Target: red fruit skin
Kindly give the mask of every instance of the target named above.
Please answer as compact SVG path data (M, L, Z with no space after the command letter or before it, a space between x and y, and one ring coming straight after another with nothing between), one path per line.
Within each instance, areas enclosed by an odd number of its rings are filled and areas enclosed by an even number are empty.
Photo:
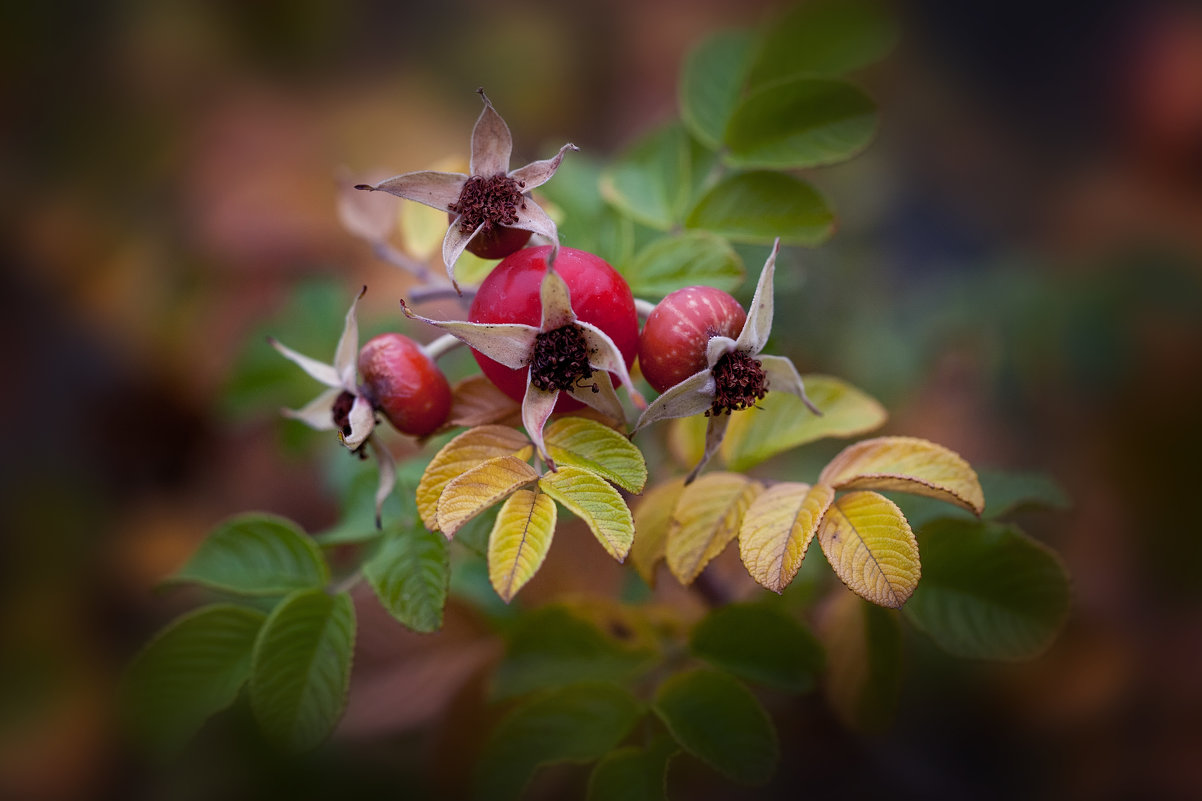
M609 335L623 356L629 370L638 351L638 323L632 293L624 278L604 260L587 252L561 246L554 266L569 288L572 307L578 319L596 326ZM501 261L481 284L470 309L469 321L479 323L519 323L539 327L541 323L540 285L546 269L546 258L551 246L521 249ZM514 370L498 363L473 350L473 355L486 376L507 395L520 402L526 393L528 369ZM583 405L562 392L556 406L557 413L581 409Z
M737 339L746 321L746 313L734 297L723 291L709 286L690 286L675 291L666 296L649 315L639 341L639 359L642 372L649 384L660 393L707 367L706 346L711 336L720 335Z
M512 254L525 246L533 232L520 229L500 226L494 226L488 231L482 231L470 240L466 247L467 251L483 259L500 259ZM449 212L448 219L452 224L458 215Z
M452 402L451 388L444 374L413 340L397 333L387 333L376 337L367 342L359 352L358 369L364 383L364 391L373 404L399 432L418 437L427 436L441 427L448 417Z

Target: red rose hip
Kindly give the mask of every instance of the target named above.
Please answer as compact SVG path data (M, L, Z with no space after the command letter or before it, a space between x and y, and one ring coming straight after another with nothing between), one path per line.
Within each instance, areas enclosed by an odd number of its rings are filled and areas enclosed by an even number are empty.
M638 351L638 322L631 291L622 276L601 258L583 251L561 246L554 267L569 289L572 310L580 321L596 326L613 340L629 369ZM521 249L501 261L481 284L471 306L468 320L474 323L518 323L537 327L541 325L540 285L546 270L546 258L551 250L550 246ZM521 402L526 391L529 370L508 368L473 350L473 355L485 375L499 388L514 400ZM562 392L555 411L570 411L581 408L581 403Z
M648 317L639 340L639 359L642 372L649 384L660 393L707 367L706 354L707 343L712 336L719 335L734 339L738 337L746 320L746 314L735 298L722 290L706 286L690 286L672 292L659 303Z
M414 436L426 436L437 430L447 419L452 401L451 389L444 374L416 342L400 334L388 333L376 337L367 342L359 352L358 369L364 383L364 394L398 431Z

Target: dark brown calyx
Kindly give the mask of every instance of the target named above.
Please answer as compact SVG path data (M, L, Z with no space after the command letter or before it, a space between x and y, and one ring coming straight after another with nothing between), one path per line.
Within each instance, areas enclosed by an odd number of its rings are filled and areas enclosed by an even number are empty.
M734 351L721 356L711 370L715 383L715 397L711 408L705 415L728 414L733 411L740 411L751 407L764 397L767 391L766 376L760 361L753 358L747 353L742 351Z
M531 382L538 388L545 391L569 391L578 387L592 376L593 371L588 362L588 346L578 326L569 324L537 335L530 367ZM594 384L593 391L598 391Z
M352 433L349 417L355 400L355 395L348 391L343 391L335 400L332 406L332 419L335 426L341 433L343 437L349 437Z
M501 172L491 177L473 176L467 179L457 201L448 206L449 211L460 215L459 223L460 231L468 235L483 225L486 234L499 226L509 226L518 222L518 209L525 209L525 199L522 193L525 184Z

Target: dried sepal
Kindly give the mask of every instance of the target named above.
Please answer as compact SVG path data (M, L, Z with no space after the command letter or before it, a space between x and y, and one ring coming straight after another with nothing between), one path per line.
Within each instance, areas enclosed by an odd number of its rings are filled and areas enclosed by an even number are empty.
M687 477L685 483L690 484L695 480L705 466L720 447L725 436L725 433L730 421L730 413L725 414L711 414L707 420L707 426L704 451L700 460Z
M747 312L747 318L736 344L738 349L754 355L759 354L766 345L770 335L773 320L774 304L773 283L776 257L779 251L780 240L777 238L761 272L751 304Z
M786 357L769 355L762 355L758 358L767 377L768 389L786 392L799 398L811 412L821 417L822 413L809 398L806 394L803 381L793 362Z
M703 370L684 380L667 390L648 405L647 409L643 412L632 433L636 433L643 428L661 420L692 416L707 411L712 406L715 388L713 376L709 370Z
M528 436L535 446L540 457L550 470L556 470L555 464L547 452L543 435L543 431L547 421L553 411L559 396L559 390L542 390L529 381L522 405L522 421Z
M401 299L402 312L408 317L437 327L456 337L473 349L510 368L519 369L528 365L539 329L519 323L501 324L474 323L459 321L440 321L418 315Z

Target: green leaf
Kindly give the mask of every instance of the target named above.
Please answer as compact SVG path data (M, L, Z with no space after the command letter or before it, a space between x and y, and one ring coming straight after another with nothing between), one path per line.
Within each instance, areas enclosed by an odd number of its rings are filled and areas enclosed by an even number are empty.
M902 640L897 612L867 603L849 591L840 593L829 607L820 632L820 637L826 649L827 671L824 684L828 699L839 718L849 727L863 731L878 731L886 727L892 719L899 695L901 682Z
M898 37L896 22L883 5L872 0L808 0L769 25L766 37L750 71L750 84L758 86L803 74L840 74L871 64L884 56L892 49Z
M907 618L948 652L961 657L1001 660L1032 658L1050 644L1064 622L1070 603L1070 583L1064 567L1057 554L1013 527L981 521L945 519L925 525L917 535L924 563L924 577L904 610Z
M341 517L335 526L313 535L314 541L322 548L373 542L381 538L383 532L375 525L375 494L379 485L379 476L375 465L371 464L369 469L359 470L349 482L342 505ZM416 503L414 498L415 482L399 475L396 487L385 501L381 513L381 518L385 526L397 527L409 525L416 518Z
M985 507L982 518L992 520L1004 519L1017 512L1035 509L1064 510L1071 507L1071 502L1063 488L1050 475L1033 472L1012 472L992 470L979 470L978 475L985 499ZM896 497L897 502L915 529L938 518L950 517L969 520L977 519L972 513L929 498L911 497Z
M598 422L581 417L563 417L547 426L544 432L544 439L551 456L557 463L581 468L596 474L634 494L641 493L647 478L646 463L640 450L626 437L613 429Z
M629 732L641 714L640 705L629 692L614 685L601 683L583 683L550 691L516 708L499 723L486 744L478 766L475 797L490 799L517 799L535 771L540 766L564 762L587 762L599 758L614 748Z
M635 297L662 297L682 287L704 284L728 291L734 290L742 281L745 273L742 259L724 239L707 231L691 231L659 238L644 247L622 270Z
M697 183L703 179L709 168L705 163L693 164L693 160L702 158L684 128L676 123L658 131L640 141L603 172L600 184L602 194L609 203L633 220L658 230L668 230L681 222Z
M717 150L721 147L726 126L738 102L749 69L755 39L748 31L724 31L705 40L686 56L680 81L678 98L682 120L692 134L707 147Z
M666 797L666 780L669 761L679 752L679 748L671 738L661 735L645 748L627 747L618 749L605 756L596 766L590 775L587 801L664 801Z
M623 644L562 606L547 606L525 614L510 634L505 657L493 675L493 695L499 699L538 690L567 685L581 681L619 681L630 677L647 666L654 655L650 649Z
M348 593L331 596L319 589L298 591L287 597L268 618L255 643L249 689L251 708L267 738L286 750L303 751L316 747L330 734L344 710L349 679L355 631L354 607Z
M391 615L408 628L417 632L428 633L441 629L448 590L450 570L447 541L441 534L429 531L420 525L388 530L381 548L363 566L364 575L384 607Z
M631 256L634 246L634 231L632 221L607 204L601 196L599 188L602 165L579 154L574 154L569 158L564 160L552 180L537 189L538 194L547 196L558 209L557 223L559 235L564 245L593 253L615 266L624 262Z
M729 148L725 160L735 167L778 169L801 168L835 163L849 159L867 145L875 134L877 123L875 102L860 89L845 81L819 78L800 78L781 83L774 83L751 94L735 109L725 133L725 141Z
M685 224L689 229L704 229L734 241L756 244L771 244L778 235L784 244L813 246L823 242L833 233L834 217L821 195L809 184L794 177L776 172L756 171L729 175L708 190L688 214Z
M539 488L584 521L608 553L620 562L624 561L633 543L634 527L631 513L622 497L613 487L592 473L576 467L563 465L556 472L546 474L538 480Z
M666 680L658 689L653 708L679 744L687 751L737 782L753 785L765 784L774 773L780 753L776 733L769 717L751 692L738 681L725 673L702 669L679 674Z
M823 653L818 641L801 624L785 613L765 605L745 604L720 607L712 611L696 625L691 634L690 647L693 653L713 665L746 680L794 692L805 692L812 689L823 664Z
M167 580L172 583L191 582L232 593L263 596L282 595L297 589L324 586L329 580L328 567L317 546L289 520L265 514L255 513L238 516L222 523L210 534L183 568Z
M820 417L811 413L796 396L783 392L769 392L755 409L733 415L720 452L723 460L731 470L743 471L777 454L825 437L850 437L876 429L885 422L887 414L881 404L863 392L839 379L821 375L806 375L804 379L807 394L822 413Z
M204 607L179 618L158 634L139 654L130 666L123 685L126 711L139 738L157 749L173 751L190 738L208 717L230 705L250 672L252 647L266 616L259 612L232 605L214 605Z

